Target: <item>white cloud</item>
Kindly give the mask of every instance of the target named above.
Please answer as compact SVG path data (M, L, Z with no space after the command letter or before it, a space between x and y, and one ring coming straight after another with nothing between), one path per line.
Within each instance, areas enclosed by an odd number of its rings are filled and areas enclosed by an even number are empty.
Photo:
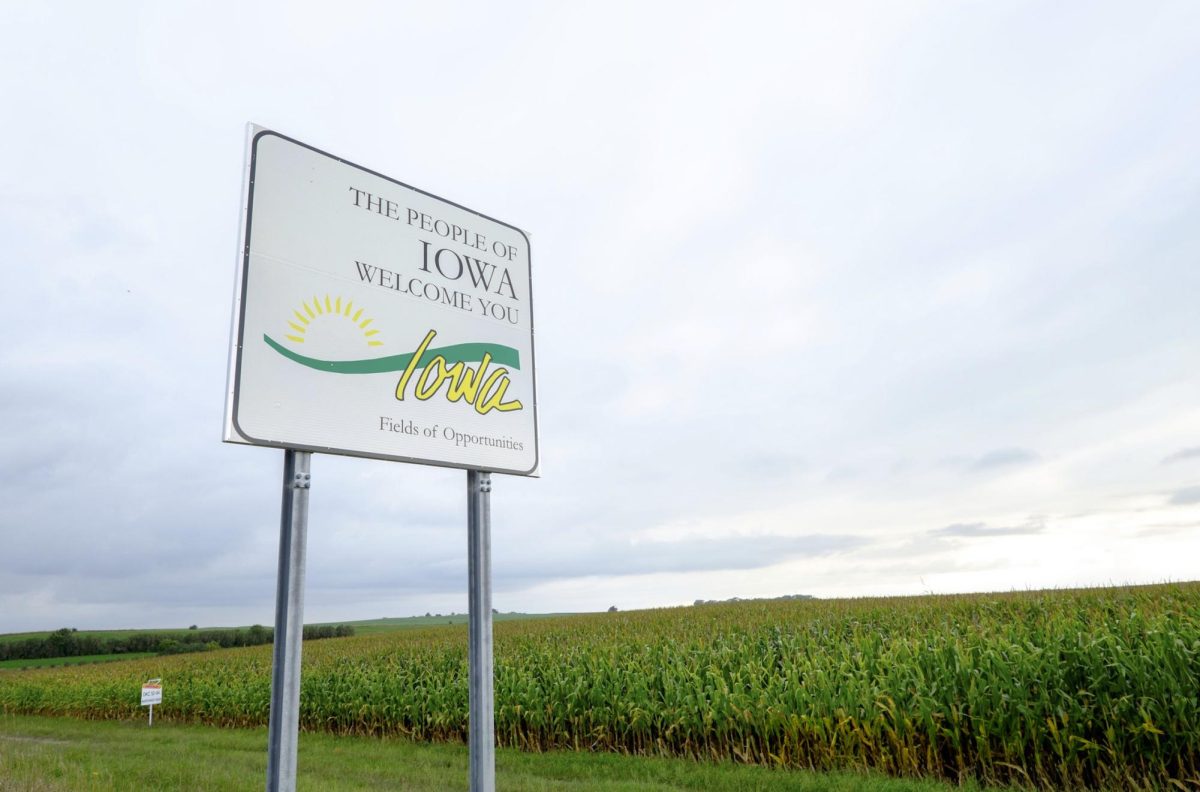
M625 608L741 596L878 594L1146 581L1193 575L1181 559L1194 558L1197 360L1196 175L1200 170L1199 11L1187 5L1059 7L921 5L813 7L611 4L593 9L539 3L483 9L353 4L335 16L298 4L7 5L0 22L12 35L0 58L8 163L0 177L0 254L8 287L0 361L0 497L0 629L271 621L281 455L219 444L245 122L263 122L362 164L524 227L532 233L544 477L535 481L497 477L494 498L498 608L536 610ZM465 610L463 473L319 456L314 462L308 609L312 620Z

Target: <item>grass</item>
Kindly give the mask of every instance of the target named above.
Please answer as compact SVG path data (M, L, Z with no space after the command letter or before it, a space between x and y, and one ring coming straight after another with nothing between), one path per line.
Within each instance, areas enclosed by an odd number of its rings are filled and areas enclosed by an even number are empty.
M327 622L308 626L340 625L344 624L354 627L356 635L372 635L413 629L467 624L468 617L465 613L452 615L384 618L346 622ZM130 652L117 654L6 660L0 661L0 671L87 664L120 660L130 660L153 656L157 653ZM117 638L127 638L133 635L152 634L164 634L171 635L208 630L245 630L249 627L226 628L222 627L205 627L195 631L185 628L167 628L77 631L78 637ZM495 622L515 621L566 616L573 614L545 614L497 613L492 617ZM50 631L0 634L0 644L31 639L44 639L52 634Z
M179 628L157 628L106 630L76 630L76 635L80 637L93 637L105 639L116 638L127 638L135 635L150 634L166 634L187 633L191 631L188 627ZM52 635L54 631L38 631L36 632L10 633L0 634L0 643L15 642L31 639L44 639ZM206 628L200 629L209 630L232 629L248 629L246 628Z
M0 670L64 666L138 659L155 656L154 652L143 652L139 653L123 653L51 658L23 659L0 661Z
M158 724L149 729L144 722L77 721L73 719L0 715L0 790L32 792L108 792L142 790L220 792L261 788L266 778L266 729L226 729L192 725ZM497 787L506 792L776 792L950 792L951 786L931 781L897 780L862 774L775 770L744 765L701 763L686 760L568 752L527 753L501 748L497 753ZM299 738L298 789L335 792L388 789L409 792L438 792L467 789L468 752L462 745L423 745L401 740L305 733ZM953 789L981 790L971 784Z
M356 635L370 635L411 629L452 625L466 625L468 621L468 614L444 614L439 616L424 616L385 618L369 620L329 622L314 626L327 625L347 625L353 627ZM544 614L513 613L494 613L493 622L517 621L563 617L577 614L558 613Z
M347 625L354 627L357 635L384 633L416 628L452 625L466 625L468 616L464 614L445 614L438 616L395 617L352 621L342 621L315 623L308 626ZM81 637L114 638L127 638L134 635L189 633L190 627L170 628L137 628L106 630L78 630L77 635ZM550 618L574 615L565 613L539 614L517 613L497 613L492 616L495 622ZM29 632L0 634L0 643L15 642L30 639L46 639L53 631L35 631ZM250 628L246 625L241 627L199 627L197 631L224 630L245 630ZM270 622L263 625L270 626Z

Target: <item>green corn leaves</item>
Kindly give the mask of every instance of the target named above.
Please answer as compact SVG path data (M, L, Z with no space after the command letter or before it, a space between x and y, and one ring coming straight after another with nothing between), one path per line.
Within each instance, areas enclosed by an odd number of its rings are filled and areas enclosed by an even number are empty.
M495 660L496 730L500 744L532 750L563 749L675 755L799 768L872 768L895 775L1019 783L1049 789L1192 787L1200 776L1200 583L1120 589L843 601L755 601L651 611L497 623ZM465 742L467 731L466 633L460 625L305 644L300 726L308 730ZM96 718L140 718L138 687L146 677L164 678L164 702L156 717L242 727L266 724L269 704L270 647L258 647L72 668L0 673L0 707L5 711Z

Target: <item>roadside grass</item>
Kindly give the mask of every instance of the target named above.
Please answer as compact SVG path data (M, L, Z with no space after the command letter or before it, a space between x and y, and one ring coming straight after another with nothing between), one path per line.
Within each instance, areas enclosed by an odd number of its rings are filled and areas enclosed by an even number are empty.
M0 715L0 789L4 792L128 792L148 790L200 792L238 792L263 786L266 772L266 729L232 729L163 723L148 728L145 722L83 721L61 718ZM567 752L527 753L503 748L497 751L497 788L506 792L715 792L941 792L982 789L970 783L960 787L934 781L891 779L875 775L774 770L756 766L704 763L685 760ZM465 746L454 744L418 744L402 740L301 733L297 782L300 790L340 792L367 790L402 790L406 792L441 792L467 789L468 752Z
M129 652L125 653L64 657L28 659L19 659L0 661L0 670L10 669L15 670L26 668L35 668L85 664L140 659L155 656L155 652Z

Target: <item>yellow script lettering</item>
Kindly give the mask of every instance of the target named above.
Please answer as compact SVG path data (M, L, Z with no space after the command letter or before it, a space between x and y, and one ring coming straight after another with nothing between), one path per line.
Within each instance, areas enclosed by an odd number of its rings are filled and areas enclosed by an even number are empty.
M414 384L413 394L418 400L425 401L433 397L446 384L445 398L452 403L465 399L473 405L476 412L484 416L492 410L504 412L523 409L523 405L519 400L503 401L511 381L505 368L488 371L493 359L490 353L484 353L478 368L473 368L460 361L450 365L443 355L436 355L422 367L420 361L436 335L436 331L430 330L414 353L396 387L396 399L403 401L411 378L418 368L424 369Z

